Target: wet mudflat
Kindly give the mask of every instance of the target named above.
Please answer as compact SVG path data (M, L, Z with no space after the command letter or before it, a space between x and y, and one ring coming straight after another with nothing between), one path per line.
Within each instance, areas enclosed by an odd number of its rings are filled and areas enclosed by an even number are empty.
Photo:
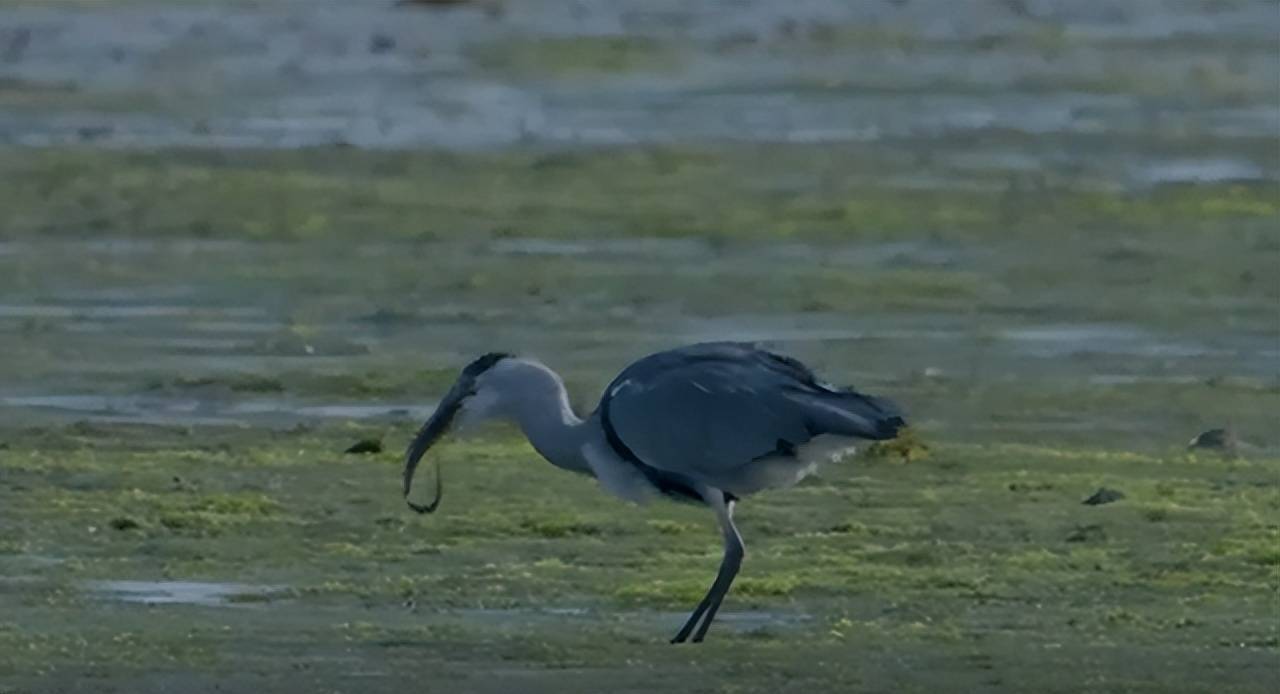
M512 3L431 11L371 3L4 2L0 8L0 692L293 691L1270 691L1280 650L1275 601L1280 540L1280 379L1277 102L1274 4L1264 2L1038 3L810 3ZM633 508L550 466L502 427L440 449L451 492L436 516L413 516L398 498L398 453L464 362L494 348L539 356L566 375L577 407L586 412L617 369L654 348L707 339L757 339L806 359L832 380L897 398L911 415L917 437L741 507L747 564L706 644L680 649L665 644L711 579L720 555L712 519L700 509L664 503ZM1193 435L1229 426L1234 449L1186 449ZM363 439L382 443L382 453L343 453Z
M712 523L698 508L664 504L632 509L604 497L591 481L550 470L521 443L500 432L440 451L453 491L436 517L408 515L396 495L397 454L342 455L350 439L373 432L403 441L412 428L346 424L282 431L81 424L8 433L3 488L7 534L0 551L4 682L11 691L145 691L267 688L276 691L426 688L643 691L657 685L696 691L837 688L926 691L938 686L1073 691L1082 685L1158 691L1267 691L1277 646L1273 607L1277 460L1169 450L1142 453L1115 446L933 443L927 457L874 456L743 507L741 524L750 548L749 564L712 639L698 648L677 649L664 643L719 561ZM1101 486L1122 490L1125 498L1098 506L1081 503Z

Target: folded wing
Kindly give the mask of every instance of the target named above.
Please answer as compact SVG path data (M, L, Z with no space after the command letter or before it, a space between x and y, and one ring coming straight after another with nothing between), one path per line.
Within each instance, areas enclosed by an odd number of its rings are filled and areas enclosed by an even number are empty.
M824 384L800 362L743 344L713 342L655 354L631 365L609 386L601 402L600 416L615 440L644 465L723 489L722 480L731 479L753 461L792 454L816 437L828 434L873 439L892 438L904 421L891 402Z

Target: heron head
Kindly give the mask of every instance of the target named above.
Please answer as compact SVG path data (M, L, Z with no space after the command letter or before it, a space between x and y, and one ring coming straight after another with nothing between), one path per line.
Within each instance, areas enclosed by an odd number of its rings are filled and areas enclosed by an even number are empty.
M403 493L409 507L420 513L430 513L438 507L442 494L442 480L438 468L435 477L435 493L432 501L424 505L416 504L408 499L411 490L414 473L419 462L428 449L453 427L461 412L463 421L475 421L492 416L499 404L500 385L492 378L496 365L513 358L507 353L492 352L475 359L463 369L432 415L424 424L407 450L404 470Z

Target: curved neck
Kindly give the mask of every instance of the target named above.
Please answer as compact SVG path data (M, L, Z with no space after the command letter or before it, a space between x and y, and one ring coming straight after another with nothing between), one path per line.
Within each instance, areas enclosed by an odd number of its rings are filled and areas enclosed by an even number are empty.
M584 457L582 449L588 438L587 426L573 411L563 384L557 377L554 388L539 389L520 398L513 408L513 418L536 451L554 465L563 469L591 475L591 469Z

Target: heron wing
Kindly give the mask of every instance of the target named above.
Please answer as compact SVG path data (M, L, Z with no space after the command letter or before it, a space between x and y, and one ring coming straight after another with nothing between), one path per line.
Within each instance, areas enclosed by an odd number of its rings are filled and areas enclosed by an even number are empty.
M890 403L822 383L800 362L742 343L712 343L663 352L644 358L624 370L606 391L600 407L603 422L616 440L641 463L713 485L717 477L761 458L789 454L815 437L828 433L867 438L888 438L902 421Z

